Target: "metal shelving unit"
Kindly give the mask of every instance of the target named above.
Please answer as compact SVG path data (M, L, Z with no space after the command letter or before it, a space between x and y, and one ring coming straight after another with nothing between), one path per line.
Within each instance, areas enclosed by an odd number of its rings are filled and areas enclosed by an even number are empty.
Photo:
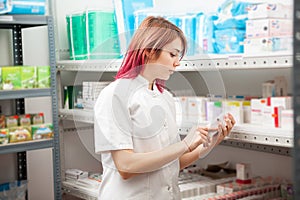
M23 28L27 28L39 26L48 26L48 32L49 54L49 59L51 74L51 87L47 89L32 89L8 91L0 91L0 100L9 99L15 99L16 103L16 114L22 114L25 112L24 105L24 98L31 97L51 96L52 104L52 120L54 132L54 138L42 140L23 142L11 144L3 145L0 146L0 154L13 153L17 152L18 158L17 162L18 164L18 178L21 180L27 179L26 166L26 151L48 148L52 148L53 159L54 199L61 199L61 186L60 161L59 146L58 123L58 118L56 78L56 69L55 48L53 20L51 16L25 15L16 15L12 16L8 15L4 15L0 17L0 29L11 29L13 38L13 55L14 65L23 65L22 30Z

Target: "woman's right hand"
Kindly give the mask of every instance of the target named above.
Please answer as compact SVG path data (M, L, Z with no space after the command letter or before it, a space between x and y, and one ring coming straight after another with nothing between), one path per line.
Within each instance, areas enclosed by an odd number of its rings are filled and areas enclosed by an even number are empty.
M190 152L197 148L200 145L204 143L208 143L209 141L208 132L208 128L204 127L199 127L195 126L191 128L191 129L187 135L183 140L183 141L187 147L187 148L186 152Z

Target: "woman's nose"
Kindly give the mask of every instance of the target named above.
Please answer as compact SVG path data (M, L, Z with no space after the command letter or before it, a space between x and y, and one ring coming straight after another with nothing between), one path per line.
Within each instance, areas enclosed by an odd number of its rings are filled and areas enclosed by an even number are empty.
M175 61L173 65L174 65L174 67L180 66L180 62L179 59Z

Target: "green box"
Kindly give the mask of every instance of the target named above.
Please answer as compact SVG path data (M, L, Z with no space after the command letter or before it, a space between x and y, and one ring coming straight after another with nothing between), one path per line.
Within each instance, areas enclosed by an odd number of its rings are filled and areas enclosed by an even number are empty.
M88 39L89 55L91 59L103 59L120 58L120 49L118 35L117 25L114 11L87 11L86 21L88 29L87 31Z
M86 18L84 14L82 13L77 13L75 14L71 14L66 16L67 29L67 33L69 44L70 59L73 60L83 60L87 59L87 48L86 27Z
M51 124L43 124L39 125L33 125L32 124L31 129L33 140L42 139L46 139L53 138L53 125Z
M73 86L64 86L64 108L69 109L79 108L79 109L83 108L82 101L82 85L75 85Z
M22 66L24 67L20 67L21 73L21 87L24 89L32 88L36 88L37 86L37 74L36 67L34 66Z
M37 69L37 76L38 84L38 88L49 88L50 86L50 79L51 75L50 66L38 66Z
M21 74L20 67L18 66L8 66L6 67L2 67L2 78L3 90L21 89Z

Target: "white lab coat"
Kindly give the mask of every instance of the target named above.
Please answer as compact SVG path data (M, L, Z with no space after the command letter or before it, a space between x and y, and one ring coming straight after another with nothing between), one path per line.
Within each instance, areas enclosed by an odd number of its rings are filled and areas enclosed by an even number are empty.
M104 200L158 200L180 199L180 193L178 185L179 161L178 159L158 170L133 177L127 180L123 180L119 174L113 161L110 150L125 149L132 149L136 152L149 152L158 150L177 142L180 140L177 130L175 118L175 108L173 99L170 93L166 91L160 94L155 85L153 91L148 89L148 81L143 77L139 75L134 79L119 79L113 82L102 91L97 100L94 108L95 120L95 149L96 153L101 153L103 169L103 180L101 184L99 195L99 199Z

